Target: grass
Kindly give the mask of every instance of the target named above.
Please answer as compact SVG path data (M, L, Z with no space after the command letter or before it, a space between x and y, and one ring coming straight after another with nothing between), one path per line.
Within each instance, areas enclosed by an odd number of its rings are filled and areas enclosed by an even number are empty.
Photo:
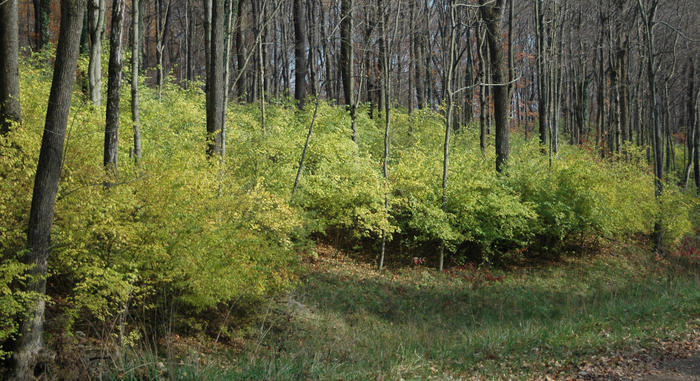
M464 269L441 274L424 267L379 273L367 265L359 264L346 258L322 259L308 266L303 284L287 302L287 306L270 315L260 332L268 332L236 359L236 369L227 376L242 379L435 379L466 378L481 375L490 378L526 378L544 371L549 367L577 361L585 356L617 349L647 345L656 339L677 337L689 329L689 322L700 315L700 279L697 272L682 270L629 247L616 253L587 258L571 259L544 267L519 269L494 273L486 270Z
M344 256L323 256L306 266L301 286L286 299L271 305L257 332L241 351L228 351L226 360L209 367L180 366L174 374L176 379L256 379L281 380L292 379L345 380L388 379L525 379L576 363L592 355L649 346L656 341L681 337L700 322L700 275L695 268L681 267L632 246L624 246L606 254L566 259L545 265L527 266L506 270L463 268L443 273L419 266L382 272Z

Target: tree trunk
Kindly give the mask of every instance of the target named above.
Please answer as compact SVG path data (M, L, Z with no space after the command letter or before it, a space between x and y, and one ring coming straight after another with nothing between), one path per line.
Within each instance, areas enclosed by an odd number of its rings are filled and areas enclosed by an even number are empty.
M245 29L246 21L244 9L245 1L243 0L239 0L237 12L237 23L238 25L236 33L236 41L237 63L238 75L237 73L238 80L236 84L238 100L243 100L246 93L246 59L245 36Z
M110 44L110 52L108 74L108 81L105 134L104 147L104 158L103 163L109 172L116 176L118 158L118 137L121 91L122 69L123 64L122 51L122 46L123 26L125 7L125 0L114 0L112 8Z
M341 0L341 58L340 63L344 93L344 98L345 104L351 116L352 122L352 137L353 141L357 142L356 120L355 105L353 101L354 87L353 43L352 39L353 31L353 14L352 10L353 4L352 0Z
M293 12L295 36L295 98L298 102L298 108L303 109L305 103L306 93L306 76L307 72L306 53L306 25L304 15L303 0L294 0L293 8Z
M207 89L206 98L208 145L207 152L210 157L217 156L223 159L223 110L225 106L223 103L224 99L223 92L224 70L223 65L224 51L224 20L225 16L224 5L224 0L213 0L212 7L211 29L210 44L211 49L210 56L210 64L207 70Z
M652 0L648 10L642 4L642 0L638 0L638 6L643 18L646 35L647 49L647 77L649 88L649 107L651 115L654 155L655 193L657 197L661 197L663 193L663 155L662 134L657 111L657 91L655 75L655 54L654 37L655 15L657 8L658 0ZM655 236L656 250L663 253L663 233L660 220L656 221L654 230Z
M456 34L457 23L455 15L454 0L450 0L449 10L450 12L450 24L451 30L450 34L449 55L446 84L447 106L445 121L445 129L443 151L442 197L442 209L443 213L447 213L447 191L449 163L449 153L450 135L453 128L453 118L454 100L453 81L455 64ZM445 243L444 240L441 244L438 270L443 272L444 262Z
M164 63L163 59L170 17L171 0L156 0L156 10L157 14L156 19L156 41L157 75L158 98L162 98L162 89L164 81Z
M547 141L547 108L546 89L545 84L546 80L545 51L546 51L544 33L545 35L543 0L536 0L535 4L536 18L537 61L538 107L539 133L540 143L544 145Z
M487 33L487 40L491 59L490 63L493 85L494 116L496 133L496 168L498 172L502 172L505 168L508 159L510 148L510 130L507 122L508 110L508 92L507 75L504 65L503 54L501 42L501 17L504 0L498 0L494 3L486 4L487 0L480 0L480 6L481 13L486 25Z
M482 155L486 155L487 143L486 108L485 96L487 79L484 49L484 42L485 36L482 38L481 27L478 27L476 33L477 54L478 62L478 73L481 84L479 87L479 107L480 113L479 117L480 135L480 147Z
M59 180L61 174L62 158L65 134L75 78L81 30L86 0L61 0L61 24L51 89L48 103L45 126L34 185L29 221L27 240L28 250L24 257L25 263L33 265L30 272L31 280L26 286L28 291L37 293L41 296L29 304L25 319L22 324L18 339L18 345L14 354L14 377L18 380L34 379L34 369L37 364L37 356L43 347L42 339L45 310L45 302L47 266L50 244L50 235Z
M139 2L144 0L134 0L132 7L132 24L133 36L131 49L132 57L131 90L131 107L133 131L133 158L137 163L140 159L142 154L142 150L140 128L139 101L138 76L139 70L139 42L140 38L139 21Z
M104 33L104 27L106 7L106 0L89 0L88 5L88 29L90 40L90 57L88 70L89 82L89 92L91 101L97 106L101 105L101 92L102 66L101 62L102 44L102 40Z
M5 134L8 132L11 122L17 122L21 120L21 111L19 95L20 93L18 65L18 49L19 45L18 34L18 0L8 0L0 4L0 134Z

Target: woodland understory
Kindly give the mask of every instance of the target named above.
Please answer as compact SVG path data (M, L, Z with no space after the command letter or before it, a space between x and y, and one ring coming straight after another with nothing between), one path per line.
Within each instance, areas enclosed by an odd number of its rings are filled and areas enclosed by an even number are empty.
M698 159L700 4L691 0L436 0L202 0L0 0L0 377L8 379L578 379L651 377L671 361L687 361L691 378L700 338L700 164Z

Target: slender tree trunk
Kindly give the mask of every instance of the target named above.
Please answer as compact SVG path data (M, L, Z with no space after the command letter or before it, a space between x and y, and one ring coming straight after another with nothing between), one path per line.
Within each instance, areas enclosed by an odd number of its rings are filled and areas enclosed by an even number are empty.
M303 0L294 0L293 10L295 37L295 98L298 102L298 108L303 109L305 103L306 93L306 76L307 72L306 53L306 26L304 14Z
M453 128L454 93L453 88L453 83L456 49L456 32L457 26L454 0L450 0L449 10L450 12L450 24L451 30L450 35L449 54L449 58L447 70L446 91L447 99L447 107L445 121L445 130L443 150L442 197L442 209L443 213L447 213L447 191L449 163L449 155L450 135ZM438 270L442 273L444 265L445 242L443 241L441 244Z
M207 152L210 157L216 156L223 160L223 125L224 99L223 92L224 88L223 84L224 80L224 53L224 23L225 19L224 0L213 0L212 5L212 10L210 44L211 49L210 54L210 64L207 70L207 89L206 98L207 120L208 145Z
M238 80L236 84L237 88L237 96L243 101L246 93L246 58L245 35L246 19L244 10L245 0L239 0L237 12L236 46L238 75L237 73Z
M344 99L346 107L350 113L352 122L352 140L357 143L356 118L355 102L353 102L354 84L353 40L352 42L353 30L353 14L352 10L353 4L353 0L342 0L341 5L341 65L342 79L344 91Z
M102 44L102 40L104 32L104 27L106 7L106 0L89 0L88 5L88 27L90 39L90 58L88 70L90 99L97 106L101 105L101 90L102 66L101 62Z
M222 136L221 140L222 146L222 151L225 155L226 149L226 132L227 112L229 100L230 72L231 50L233 35L233 17L235 9L238 5L236 0L227 0L225 3L225 22L224 53L224 79L222 85L223 89L222 128Z
M139 71L139 42L140 38L139 21L140 17L139 12L139 2L144 0L133 0L132 11L132 24L133 36L131 50L132 55L131 92L131 108L133 131L133 158L138 163L142 154L142 149L140 127L139 100L138 75Z
M479 87L479 107L480 113L479 117L480 133L480 147L482 155L486 156L487 143L486 108L485 93L487 88L486 83L488 80L486 74L486 67L484 49L485 44L484 43L485 36L483 37L479 26L477 30L476 38L478 63L479 80L481 84Z
M19 73L18 70L18 55L19 39L18 30L18 0L7 0L3 3L0 3L0 135L8 133L11 122L19 122L21 118Z
M108 76L107 103L104 148L104 158L103 163L109 172L116 176L118 161L118 136L121 92L122 72L123 61L122 52L123 29L125 6L125 0L113 0L111 21L110 50Z
M262 35L258 39L259 62L260 74L260 79L259 83L260 91L260 101L261 119L262 133L264 137L267 131L266 122L266 116L265 93L265 77L263 53L263 48Z
M492 75L493 87L494 116L496 133L496 168L498 172L502 172L505 168L509 156L510 148L510 130L507 122L508 110L508 95L507 74L505 69L501 41L501 17L504 0L496 0L495 3L486 4L487 0L480 0L480 8L482 16L485 22L487 31L486 38L488 43L491 61L490 66Z
M548 128L546 123L548 115L547 116L546 81L546 77L545 73L546 69L545 44L545 36L543 0L536 0L535 4L536 16L536 29L537 51L537 73L538 95L538 107L539 135L540 141L543 145L547 143L547 134Z
M157 76L158 98L162 98L162 89L164 81L164 50L166 46L166 41L170 17L171 1L169 0L157 0L156 3L157 13L156 22L156 56L158 62L157 65Z
M75 78L85 0L61 0L61 24L51 89L48 103L45 126L39 157L30 212L27 240L28 249L24 257L25 263L33 265L30 271L31 279L26 287L28 291L37 293L40 297L29 304L25 319L22 323L14 356L14 378L18 380L34 379L34 369L37 364L37 357L43 346L42 340L45 311L46 278L48 257L50 249L50 235L54 212L54 208L60 175L65 134Z
M658 0L651 0L650 6L646 8L642 5L642 0L638 0L638 6L643 18L646 33L647 53L647 77L649 88L649 100L651 117L654 148L654 167L656 196L660 198L663 193L663 152L661 127L659 123L657 109L657 91L655 73L655 61L654 56L656 53L654 43L654 36L655 16L658 4ZM663 252L663 233L660 220L655 223L655 241L657 251Z

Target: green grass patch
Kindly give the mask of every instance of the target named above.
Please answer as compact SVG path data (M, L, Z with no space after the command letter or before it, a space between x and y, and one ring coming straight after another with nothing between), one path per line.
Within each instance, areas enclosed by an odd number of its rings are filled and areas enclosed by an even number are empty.
M341 259L322 259L321 263L309 266L302 286L294 293L286 311L268 316L260 331L260 337L235 359L237 368L225 376L242 379L424 379L431 377L439 379L460 378L481 375L491 378L526 378L556 364L573 363L589 355L625 348L648 345L655 339L676 337L688 330L688 322L700 315L700 279L697 274L676 268L647 254L634 254L623 248L619 254L569 260L542 268L524 268L494 272L482 269L466 269L440 274L431 269L419 268L379 273L368 266Z

